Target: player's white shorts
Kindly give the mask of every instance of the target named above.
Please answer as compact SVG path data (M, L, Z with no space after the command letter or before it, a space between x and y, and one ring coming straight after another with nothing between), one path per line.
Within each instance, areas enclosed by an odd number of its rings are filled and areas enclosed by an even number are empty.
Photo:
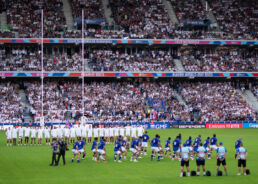
M130 132L125 134L127 135L125 136L130 137Z
M121 152L120 151L116 151L115 154L119 155Z
M142 142L142 146L143 148L147 148L148 146L148 142Z
M70 138L71 136L71 138L75 138L75 134L71 134Z
M97 149L93 149L90 151L94 152L97 152Z
M110 137L114 137L114 134L110 134Z
M130 151L134 154L138 151L134 148L130 148Z
M132 136L130 136L136 138L136 134L132 134Z
M104 134L100 134L99 137L104 137Z
M99 138L97 137L99 136L94 134L94 138Z
M97 152L101 155L105 154L105 151L101 149L98 149Z
M105 134L105 137L110 137L110 134Z
M92 137L92 133L88 133L88 137L91 138Z
M49 139L51 137L49 136L45 136L45 139Z
M126 151L126 148L125 147L121 147L121 151L124 152Z
M72 153L74 154L78 154L78 150L74 149L72 149Z
M163 149L167 150L165 151L171 151L170 147L167 147Z
M193 151L193 148L190 146L186 147L191 151Z
M217 146L215 145L210 145L210 149L213 150L217 150Z
M115 133L115 137L118 137L120 135L117 133Z
M82 134L82 137L85 138L87 137L86 134Z
M84 153L86 151L84 149L80 149L79 151L80 153Z
M151 151L155 152L159 152L160 150L160 148L158 147L151 147Z
M20 139L24 137L23 136L19 136Z
M42 136L38 136L38 139L42 139Z
M12 137L10 136L8 136L7 139L12 139Z
M31 138L37 138L35 136L31 136ZM16 137L15 136L15 138L16 138Z

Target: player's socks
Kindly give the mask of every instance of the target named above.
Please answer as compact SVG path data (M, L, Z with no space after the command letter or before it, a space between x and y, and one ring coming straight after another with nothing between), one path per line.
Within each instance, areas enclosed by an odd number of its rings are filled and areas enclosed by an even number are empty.
M74 158L72 158L72 162L74 162Z
M125 155L124 158L125 161L127 159Z
M181 172L180 177L183 177L183 172Z
M206 176L206 172L203 172L203 176Z
M119 160L121 160L122 156L119 156Z
M116 161L117 157L116 153L114 156L114 160Z
M211 154L209 152L208 154L208 159L212 158L211 157Z
M177 157L176 156L174 153L172 156L172 160L173 160Z
M154 156L155 155L151 154L151 160L153 160Z
M81 161L77 159L77 163L79 163Z
M83 154L83 160L85 158L86 154Z
M187 175L190 176L190 172L188 172Z
M131 157L130 161L133 161L133 157Z
M237 154L235 154L235 160L237 158Z
M200 174L200 172L197 172L197 176L201 175Z

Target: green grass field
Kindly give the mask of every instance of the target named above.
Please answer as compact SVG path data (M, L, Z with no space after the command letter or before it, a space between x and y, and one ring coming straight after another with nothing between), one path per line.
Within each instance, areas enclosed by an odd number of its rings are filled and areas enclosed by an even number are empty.
M168 183L183 184L189 183L194 184L220 184L224 183L241 184L258 184L258 178L257 159L258 153L258 130L254 129L194 129L168 129L164 130L149 130L150 137L153 138L155 133L160 133L162 146L168 136L175 137L178 133L182 133L183 142L190 135L194 137L200 133L203 139L216 133L219 141L223 141L224 145L228 150L227 164L229 176L215 177L216 165L215 153L212 154L212 159L206 161L206 168L211 171L212 177L188 177L180 178L180 165L179 161L172 161L167 158L159 162L155 161L150 161L150 147L148 151L148 156L146 156L137 163L132 163L128 160L121 163L113 163L113 145L107 145L107 159L108 163L97 163L91 160L92 156L89 144L86 148L87 154L86 159L80 163L71 163L72 152L68 151L66 155L67 161L67 165L63 166L62 163L56 167L50 167L51 155L51 150L49 146L17 146L7 147L5 134L2 130L0 133L0 184L7 184L12 183L17 184L21 183L28 184L39 184L43 183L52 184L78 183L95 184L126 184L128 183L147 184L151 183L156 184L166 184ZM237 176L237 162L234 158L234 143L239 136L243 137L243 142L248 151L247 168L251 170L251 175L245 176ZM190 162L190 170L196 170L196 160ZM132 155L129 152L128 156Z

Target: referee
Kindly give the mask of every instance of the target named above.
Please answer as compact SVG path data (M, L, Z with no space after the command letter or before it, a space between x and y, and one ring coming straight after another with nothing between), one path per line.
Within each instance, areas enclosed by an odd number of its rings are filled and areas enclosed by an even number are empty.
M62 137L61 140L58 141L59 148L59 152L57 161L57 165L58 165L61 155L62 157L64 166L66 164L65 157L65 153L67 149L67 145L66 141L62 140L64 139Z

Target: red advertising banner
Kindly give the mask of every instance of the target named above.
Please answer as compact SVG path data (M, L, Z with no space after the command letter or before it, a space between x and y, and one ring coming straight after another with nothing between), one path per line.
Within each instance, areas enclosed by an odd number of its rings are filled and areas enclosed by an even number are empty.
M214 129L219 128L242 128L243 124L241 123L207 123L206 126L206 128L210 128Z

